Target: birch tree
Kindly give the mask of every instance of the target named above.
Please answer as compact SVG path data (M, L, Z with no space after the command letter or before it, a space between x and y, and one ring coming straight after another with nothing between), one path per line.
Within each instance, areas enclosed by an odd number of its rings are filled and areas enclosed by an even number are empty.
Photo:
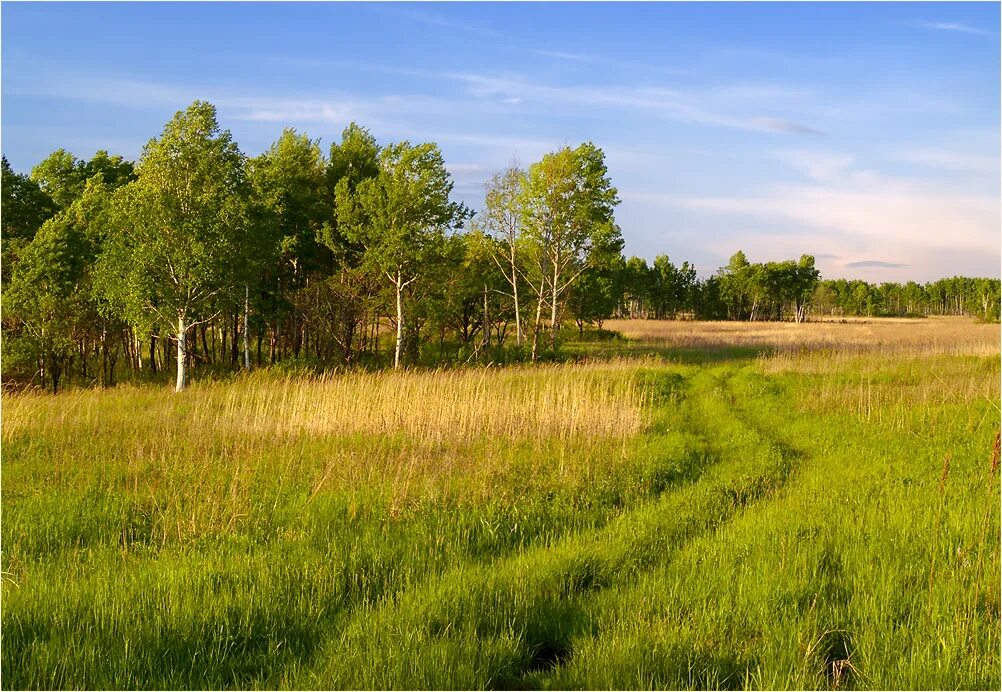
M257 263L255 292L270 309L267 316L272 327L272 354L282 332L287 331L292 337L293 352L299 356L305 328L302 317L288 298L306 285L309 274L330 263L329 254L317 239L324 223L332 213L330 195L326 183L326 164L318 142L291 129L285 129L280 137L266 152L248 161L248 178L252 187L257 209L261 210L259 238L263 249ZM249 288L245 288L244 303L245 369L249 361L247 315L250 309Z
M342 178L336 187L335 200L337 226L347 239L362 247L362 263L386 278L394 291L396 335L394 353L394 368L400 368L406 317L404 306L405 290L419 279L442 252L446 230L461 224L468 216L466 208L449 200L453 186L437 145L430 143L415 145L405 142L389 145L379 151L379 174L358 182L352 194L348 178Z
M806 317L808 302L816 290L821 273L815 268L815 257L804 253L792 271L792 293L794 305L794 316L797 323L804 321Z
M246 255L255 251L247 209L248 191L243 157L228 131L220 131L212 104L196 101L184 111L179 111L165 127L160 138L148 142L136 167L137 180L121 188L116 195L116 227L99 262L104 289L131 324L146 330L158 326L177 340L177 367L175 391L181 392L187 383L188 329L216 317L223 294L243 288Z
M0 162L0 279L4 284L8 281L19 254L32 239L43 223L57 212L58 208L51 198L27 175L15 173L4 156Z
M27 247L13 274L13 278L5 296L5 306L18 320L36 355L42 379L50 379L53 393L57 391L67 361L72 357L78 334L96 317L88 279L108 220L109 191L97 175L86 187L80 198L67 209L45 222Z
M30 176L60 209L65 209L82 196L86 181L101 173L104 184L113 189L118 187L134 179L134 165L120 156L112 156L105 150L98 150L90 161L78 160L72 153L60 148L33 168Z
M614 221L614 208L620 201L609 177L602 150L590 143L585 143L573 150L567 147L547 155L530 167L523 195L523 221L526 235L534 247L539 283L533 341L533 358L537 353L542 307L546 299L549 303L550 347L556 348L556 334L569 290L588 267L622 250L622 236Z
M520 306L519 287L523 271L520 265L519 248L522 238L523 201L526 173L514 163L505 170L494 175L486 186L485 205L480 224L486 232L496 240L503 252L491 252L492 257L504 274L510 288L514 311L517 344L521 346L524 339Z

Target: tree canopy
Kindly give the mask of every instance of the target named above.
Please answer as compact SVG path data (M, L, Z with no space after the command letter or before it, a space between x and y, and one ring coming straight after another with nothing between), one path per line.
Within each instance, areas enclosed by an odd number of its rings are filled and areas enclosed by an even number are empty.
M184 389L190 370L225 370L291 361L304 368L363 363L369 366L536 359L559 353L564 325L572 320L580 332L611 317L668 319L807 320L817 316L954 314L999 319L999 279L954 277L924 284L821 279L812 256L754 263L740 250L720 269L698 267L662 252L652 260L623 256L623 238L614 214L620 201L601 148L590 142L560 148L523 167L514 162L488 178L479 214L457 201L444 155L435 143L379 142L366 128L351 122L326 152L320 141L288 128L261 154L248 158L219 123L213 105L197 101L174 116L134 163L102 150L86 161L60 148L24 175L2 160L2 273L5 376L57 389L62 381L111 384L119 361L130 379L157 379L173 368L176 390Z

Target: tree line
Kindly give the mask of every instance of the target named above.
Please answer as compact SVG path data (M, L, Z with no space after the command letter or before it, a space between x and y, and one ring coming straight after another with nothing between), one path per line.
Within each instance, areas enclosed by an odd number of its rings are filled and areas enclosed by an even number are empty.
M396 368L425 356L438 359L483 357L511 340L533 360L554 349L572 291L587 272L599 270L622 251L622 238L612 212L619 201L607 171L602 150L590 143L549 153L523 171L515 165L491 181L487 203L480 215L451 199L453 184L437 144L400 142L380 146L366 129L351 123L325 156L317 141L289 129L260 157L245 157L228 132L220 129L213 105L199 101L174 116L158 138L148 141L136 165L102 151L86 162L60 149L24 176L3 162L4 375L30 371L56 389L68 369L110 385L120 364L139 372L175 371L175 388L184 389L192 365L232 368L275 363L289 358L345 363L390 361Z
M488 181L483 209L476 212L452 200L453 184L437 144L403 142L380 145L367 130L353 122L325 154L318 141L288 128L261 156L248 157L219 125L213 105L198 101L174 116L134 163L100 150L87 162L59 149L25 175L14 172L3 158L0 223L4 378L41 383L55 391L66 376L110 386L125 370L132 379L173 372L176 391L185 388L191 368L230 370L282 363L392 365L551 357L558 350L560 327L572 318L580 329L613 316L714 319L806 319L811 305L850 314L888 310L990 312L977 279L913 298L910 291L891 301L885 284L862 299L856 283L821 282L810 255L795 262L752 264L739 252L719 273L700 282L692 265L659 257L651 268L642 259L622 257L623 241L613 213L619 201L600 148L591 143L558 149L524 168L514 163ZM989 303L997 318L998 280Z
M805 320L809 314L819 317L861 316L866 317L924 317L932 315L970 316L986 321L999 321L1000 310L1000 279L953 277L925 283L869 283L863 280L821 279L811 255L804 255L797 261L750 263L744 252L738 250L725 267L701 281L688 261L676 267L667 255L659 255L650 267L644 259L635 257L620 261L612 293L616 296L612 315L619 318L729 320Z

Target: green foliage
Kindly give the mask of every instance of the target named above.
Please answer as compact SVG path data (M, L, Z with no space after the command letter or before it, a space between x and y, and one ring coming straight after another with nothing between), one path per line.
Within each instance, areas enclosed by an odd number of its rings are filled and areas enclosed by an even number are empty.
M572 276L590 261L599 264L609 261L611 255L618 255L622 248L622 238L613 218L614 208L619 202L617 191L612 185L605 165L603 152L591 143L586 143L573 150L568 147L544 156L541 161L530 166L522 194L523 221L527 238L535 247L535 253L549 258L550 267L556 269L558 285L551 287L558 294L566 284L559 284L559 274Z
M55 202L28 176L14 172L5 157L3 157L0 184L1 203L0 210L0 243L2 243L2 255L3 283L7 282L24 246L29 243L43 223L56 212Z
M521 189L522 244L529 259L528 282L536 293L536 316L533 330L532 357L537 358L541 311L543 303L549 303L550 350L556 352L556 336L571 290L586 270L612 267L623 249L621 233L614 220L614 210L620 200L608 174L602 150L588 142L573 149L566 147L549 154L530 166Z
M407 316L404 311L404 290L420 279L426 279L446 257L446 232L461 224L469 215L464 206L450 201L452 183L437 145L427 143L413 146L404 142L386 146L378 151L379 171L376 176L361 180L352 188L352 176L343 176L336 186L335 205L338 231L350 242L362 248L361 267L386 278L395 288L397 333L394 364L399 367L404 351L413 352L404 346ZM416 338L415 325L411 325L408 339Z
M603 321L611 317L617 304L616 283L615 274L610 270L593 269L584 271L573 289L569 302L570 310L582 333L584 324L597 324L600 328Z
M42 224L58 213L69 214L97 178L102 184L102 218L80 274L86 309L77 310L73 328L59 328L72 382L92 384L100 364L102 382L112 382L115 359L123 354L125 378L142 381L176 365L181 387L190 367L207 375L290 360L337 365L402 363L437 365L475 361L506 362L543 358L541 336L549 330L548 359L569 357L556 338L571 317L580 330L609 318L803 320L815 315L967 315L996 322L1000 311L999 280L956 277L923 285L820 280L813 258L752 264L741 251L714 275L700 279L695 266L659 253L650 266L643 258L623 259L623 237L614 215L619 199L600 148L589 142L552 151L524 169L515 163L493 175L486 187L484 210L465 228L473 212L451 199L453 183L436 144L379 143L367 129L351 122L325 157L319 141L287 128L266 152L248 160L218 123L212 105L198 101L171 119L160 138L149 142L137 166L100 150L87 162L60 148L33 168L31 177L16 174L3 160L2 283L7 287L21 256ZM4 318L7 381L26 385L41 369L43 347L27 332L24 318L43 302L23 278ZM71 243L68 231L44 242ZM62 223L86 227L90 223L68 217ZM47 265L39 250L31 257L34 265Z
M719 273L720 296L726 304L730 319L781 319L786 311L790 311L797 323L806 318L808 303L814 293L820 276L814 265L814 256L802 255L799 261L770 262L759 264L750 264L744 253L739 250Z
M83 194L86 182L97 175L101 175L105 184L112 188L116 188L135 179L132 163L124 160L119 156L110 156L106 150L99 150L90 161L78 160L72 153L60 148L32 169L31 177L60 209L66 209Z
M264 216L260 221L280 255L283 266L291 266L297 271L309 272L319 269L322 265L317 239L323 224L331 215L331 195L325 184L327 164L321 152L318 142L296 133L295 129L286 129L275 143L264 153L248 162L248 178L253 188L257 207ZM260 267L264 270L273 268L269 265Z
M832 315L881 316L972 315L986 321L998 321L1000 308L1000 279L953 277L920 285L912 281L902 284L887 282L877 285L858 280L835 279L821 281L812 298L821 313Z
M380 148L371 134L364 128L352 122L343 132L340 144L332 144L328 166L326 172L328 189L332 195L331 201L335 203L338 189L344 190L340 194L347 200L354 196L355 190L361 182L377 177L380 171ZM345 263L355 265L363 250L359 243L351 240L345 230L340 228L338 221L339 214L335 214L333 218L324 223L319 233L318 239L333 252L338 259Z
M176 333L179 316L186 322L207 318L221 295L241 284L248 267L245 253L252 248L247 207L247 188L242 157L228 131L220 131L212 105L197 101L185 111L179 111L165 128L160 138L149 141L137 166L138 180L121 188L115 196L116 227L99 264L104 291L127 319L139 328L149 329L153 324Z
M97 313L100 302L91 285L91 270L109 230L110 192L99 174L87 182L81 196L64 211L45 222L23 251L5 295L5 308L23 332L28 350L41 365L40 371L51 377L53 391L57 389L65 363L73 353L77 338L87 329L88 320L100 319Z
M439 252L446 231L459 225L465 217L465 210L449 199L452 185L440 152L435 144L412 145L405 142L382 148L379 152L379 172L377 176L359 181L352 192L350 177L341 178L336 187L336 205L338 224L349 240L356 242L364 248L364 263L382 273L399 274L408 280L417 275L422 264Z

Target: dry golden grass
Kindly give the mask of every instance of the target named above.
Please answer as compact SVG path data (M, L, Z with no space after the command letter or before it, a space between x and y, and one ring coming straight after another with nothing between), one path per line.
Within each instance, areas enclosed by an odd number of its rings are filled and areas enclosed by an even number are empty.
M530 439L633 436L643 425L641 410L642 393L626 370L636 367L626 363L618 365L588 365L529 368L459 370L428 372L403 372L357 373L312 379L292 378L276 382L254 382L215 399L221 409L209 415L216 425L232 431L279 435L305 433L311 435L392 434L433 443L489 437Z
M926 355L942 354L959 355L997 355L1000 351L1000 328L998 324L980 324L964 317L931 317L926 319L858 318L844 321L815 321L798 324L791 322L712 322L633 320L609 320L604 325L609 329L618 331L627 337L665 348L704 349L735 347L751 347L778 354L794 354L804 351L830 351L844 354L867 353Z
M165 387L124 386L109 390L69 390L58 395L28 394L3 396L2 439L5 456L14 449L19 457L44 458L45 462L29 469L6 465L3 473L26 488L45 486L72 494L92 487L114 488L158 514L157 536L164 542L226 533L258 518L252 504L262 488L302 487L302 499L330 491L387 498L393 512L443 496L475 502L511 500L531 488L586 485L599 468L607 476L626 463L630 438L645 426L645 384L636 374L645 364L638 359L600 363L532 367L336 374L315 378L262 371L227 382L196 382L178 396Z
M28 431L89 429L94 433L153 424L228 435L277 437L302 435L332 437L362 434L397 436L430 443L465 441L493 437L512 439L548 439L628 437L643 427L642 403L645 394L631 373L641 367L637 360L600 363L517 368L363 373L338 373L319 377L256 375L224 383L196 384L180 396L163 389L155 390L124 387L109 391L75 390L58 396L30 395L4 397L3 439Z

